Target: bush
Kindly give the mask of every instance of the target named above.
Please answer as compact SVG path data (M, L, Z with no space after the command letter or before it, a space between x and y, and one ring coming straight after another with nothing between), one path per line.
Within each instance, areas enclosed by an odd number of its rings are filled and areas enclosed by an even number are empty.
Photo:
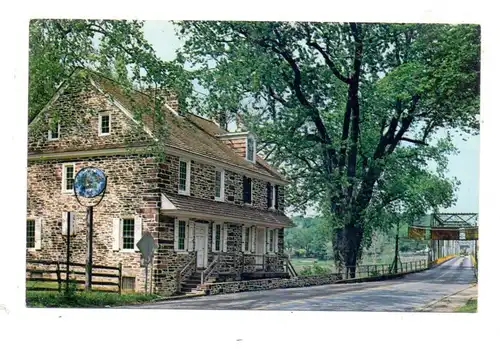
M49 307L60 307L64 308L81 307L96 307L115 306L147 302L159 297L155 295L143 294L124 294L120 295L116 293L101 292L96 291L86 292L61 293L53 291L27 291L26 296L26 303L28 307L40 307L44 308Z
M327 274L332 273L332 272L331 268L322 266L318 263L316 261L311 265L313 266L307 266L303 268L302 269L299 273L301 275L316 275Z

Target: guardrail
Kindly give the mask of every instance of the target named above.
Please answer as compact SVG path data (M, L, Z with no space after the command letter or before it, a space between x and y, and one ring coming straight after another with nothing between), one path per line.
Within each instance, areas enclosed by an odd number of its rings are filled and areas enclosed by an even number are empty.
M344 266L341 271L336 272L341 275L343 279L351 279L366 278L390 275L420 271L427 269L429 265L427 260L422 259L422 260L407 262L399 262L396 269L393 264L387 264L359 265L355 267L355 272L354 277L350 277L350 271L353 267L348 266Z
M81 263L69 263L69 271L68 273L67 262L29 259L26 262L26 291L56 291L61 292L64 285L75 284L77 292L84 289L78 286L85 284L85 264ZM120 262L118 267L99 265L93 265L92 270L92 290L107 292L117 292L121 295L122 277L122 265ZM66 277L71 275L71 279ZM41 287L37 284L41 283Z

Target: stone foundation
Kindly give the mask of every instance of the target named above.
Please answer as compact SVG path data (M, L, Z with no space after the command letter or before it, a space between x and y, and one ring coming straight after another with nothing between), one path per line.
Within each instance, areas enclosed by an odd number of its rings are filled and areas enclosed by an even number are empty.
M241 292L248 291L254 291L267 290L281 288L291 288L300 287L315 286L334 283L341 279L340 275L336 274L326 274L322 275L300 276L288 279L284 278L263 279L255 280L205 284L202 288L210 295Z

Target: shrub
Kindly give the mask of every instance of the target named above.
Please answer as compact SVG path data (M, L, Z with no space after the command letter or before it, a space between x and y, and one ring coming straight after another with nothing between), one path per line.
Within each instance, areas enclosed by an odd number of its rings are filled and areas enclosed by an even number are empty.
M327 267L321 265L315 261L311 266L307 266L302 269L299 273L301 275L318 275L332 273L332 272L331 268Z

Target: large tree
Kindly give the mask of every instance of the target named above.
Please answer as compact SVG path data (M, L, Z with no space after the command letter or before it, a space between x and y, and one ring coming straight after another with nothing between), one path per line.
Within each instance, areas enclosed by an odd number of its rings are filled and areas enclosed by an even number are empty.
M334 23L248 22L177 22L178 34L186 40L179 56L180 62L191 64L196 73L197 82L210 93L194 101L199 111L217 117L223 125L236 116L243 117L248 127L258 134L270 160L282 169L294 182L287 199L296 208L318 202L330 219L333 245L338 263L353 267L360 257L362 244L376 225L392 219L401 209L409 215L451 204L455 182L445 177L447 154L454 152L448 130L470 133L478 131L480 27L471 25ZM438 164L437 170L430 170L427 164L433 161Z

